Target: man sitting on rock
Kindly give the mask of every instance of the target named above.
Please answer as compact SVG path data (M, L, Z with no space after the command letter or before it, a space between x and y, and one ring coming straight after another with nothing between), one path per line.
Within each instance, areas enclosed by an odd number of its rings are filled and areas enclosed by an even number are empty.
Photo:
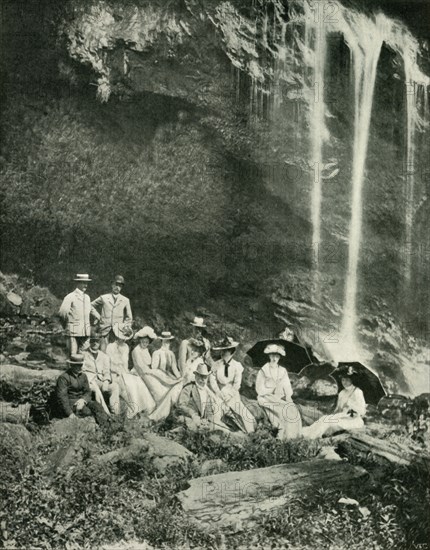
M210 389L207 384L210 371L204 362L200 362L194 372L195 381L184 386L179 397L178 404L178 409L185 417L185 422L188 428L192 430L202 429L217 430L230 432L229 428L221 421L222 412L221 408L221 404L215 395Z
M62 415L71 418L93 416L98 424L102 427L106 427L109 423L109 417L105 412L100 404L92 400L92 395L87 376L82 371L84 357L80 354L74 354L68 361L69 367L67 371L59 376L56 386L56 398Z
M120 410L120 403L119 398L120 394L120 390L119 386L116 382L112 382L112 378L110 366L110 359L107 354L100 350L100 336L97 334L92 334L90 338L89 349L84 354L84 362L82 370L86 375L91 389L95 394L95 399L103 408L107 414L110 414L105 402L103 393L109 394L109 401L110 409L113 414L119 414Z

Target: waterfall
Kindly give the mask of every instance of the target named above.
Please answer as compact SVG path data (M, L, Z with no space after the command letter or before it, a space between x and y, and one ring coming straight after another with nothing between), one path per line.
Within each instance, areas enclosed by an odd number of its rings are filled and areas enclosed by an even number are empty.
M406 139L405 158L406 172L403 179L403 191L405 198L405 222L403 256L405 284L411 280L411 257L413 250L413 223L417 200L416 160L418 156L417 145L418 130L428 123L428 89L430 78L422 73L417 62L420 51L419 44L404 25L380 13L370 15L346 7L337 0L332 0L327 4L316 3L309 0L289 0L287 18L282 0L273 0L274 15L272 24L268 15L267 4L262 3L261 24L263 38L257 37L257 25L241 22L240 37L251 36L255 42L238 47L239 41L226 38L229 56L252 76L251 111L255 112L254 105L260 103L254 99L264 89L272 98L271 116L274 120L279 115L282 102L281 86L300 86L307 114L310 144L308 162L311 167L310 216L312 224L312 241L315 300L319 299L321 265L320 260L322 225L321 209L322 205L324 170L337 164L332 162L324 166L324 145L330 138L325 120L330 114L325 103L324 91L329 83L325 80L325 69L328 57L328 37L335 34L342 35L350 51L354 109L351 179L350 220L347 239L348 255L345 277L344 299L339 348L357 356L359 352L357 341L357 297L359 290L359 270L362 239L363 185L366 178L366 163L376 78L380 53L384 44L396 53L404 68L406 92ZM239 51L246 52L245 62L239 60ZM419 111L422 103L424 113L421 118ZM347 173L344 166L343 177Z
M320 299L320 270L321 232L321 216L322 182L321 178L323 157L322 155L324 140L327 132L325 126L325 109L324 96L326 48L326 28L320 17L314 27L314 44L312 49L310 42L309 22L312 17L309 6L306 2L305 7L305 45L307 49L312 51L313 56L312 87L314 93L309 105L310 111L310 137L311 149L310 162L312 171L311 198L312 242L311 246L314 281L313 288L314 300L318 303Z
M361 236L362 216L362 189L364 177L374 90L378 60L383 42L384 33L388 23L385 17L378 15L374 25L363 24L350 29L354 34L354 41L349 44L352 54L354 78L354 96L355 110L352 173L352 187L351 216L349 232L348 259L343 316L341 331L341 340L344 345L355 345L356 323L357 276Z

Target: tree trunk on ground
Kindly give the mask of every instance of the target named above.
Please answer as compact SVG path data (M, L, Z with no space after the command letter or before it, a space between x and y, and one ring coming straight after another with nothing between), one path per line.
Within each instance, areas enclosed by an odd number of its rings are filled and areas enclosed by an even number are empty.
M297 495L303 495L304 491L323 487L338 488L346 488L355 480L367 476L367 472L363 468L355 467L350 464L318 459L292 464L286 464L250 470L213 475L190 480L188 489L177 494L184 510L189 517L212 528L227 528L234 531L253 525L257 516L264 512L279 508L288 502Z
M26 424L29 419L31 404L22 404L14 407L11 403L4 402L0 402L0 422L6 422L16 424Z
M384 441L366 434L350 433L352 434L342 434L335 439L347 442L352 449L366 455L370 454L388 461L391 463L402 465L409 465L413 462L420 461L430 466L430 457L426 455L422 450L417 447L409 446L405 444Z

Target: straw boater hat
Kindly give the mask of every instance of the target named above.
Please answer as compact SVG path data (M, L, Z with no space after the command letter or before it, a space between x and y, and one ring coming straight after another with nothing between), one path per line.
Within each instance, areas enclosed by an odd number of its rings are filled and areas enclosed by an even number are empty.
M151 340L153 340L157 338L157 336L153 329L149 326L145 326L135 333L134 338L137 339L146 337L150 339Z
M208 326L204 323L204 318L202 317L198 317L196 316L190 324L196 327L205 328Z
M207 364L203 362L202 362L198 364L194 372L194 374L198 374L202 376L208 376L212 373L211 372Z
M133 331L129 325L125 324L115 324L112 329L114 334L114 335L122 340L127 341L133 337Z
M266 354L277 354L282 356L286 355L284 347L278 344L268 344L264 350L265 355Z
M71 358L67 360L67 362L70 366L73 365L82 365L84 361L84 358L82 354L73 354L69 357Z
M239 343L233 340L233 338L226 336L226 337L216 343L212 349L214 350L212 351L218 351L236 348L239 344Z
M175 338L171 333L170 331L163 331L160 336L160 339L163 340L170 340Z
M74 279L74 281L79 282L88 282L92 281L88 274L80 274L78 273Z

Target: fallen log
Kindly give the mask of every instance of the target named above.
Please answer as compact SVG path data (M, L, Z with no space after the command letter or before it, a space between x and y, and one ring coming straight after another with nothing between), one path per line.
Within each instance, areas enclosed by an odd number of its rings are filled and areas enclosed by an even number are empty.
M304 491L324 487L337 488L346 488L355 480L366 477L367 473L363 468L323 459L317 459L298 463L280 465L243 471L223 473L189 480L189 488L177 494L183 509L190 518L203 523L211 528L224 528L235 531L252 526L259 514L281 507L298 495L303 495Z
M0 422L5 422L15 424L27 424L29 419L31 405L27 403L16 406L10 403L0 401Z
M348 444L351 448L358 452L367 455L365 457L372 456L384 459L391 463L401 465L409 465L413 462L423 462L430 466L430 458L423 450L416 446L408 445L399 443L389 442L377 438L363 433L352 433L348 434L341 434L340 439Z
M51 381L55 381L63 371L54 369L41 369L39 370L27 368L19 365L7 364L2 364L0 367L0 382L4 382L19 387L28 387L35 383L48 380Z

